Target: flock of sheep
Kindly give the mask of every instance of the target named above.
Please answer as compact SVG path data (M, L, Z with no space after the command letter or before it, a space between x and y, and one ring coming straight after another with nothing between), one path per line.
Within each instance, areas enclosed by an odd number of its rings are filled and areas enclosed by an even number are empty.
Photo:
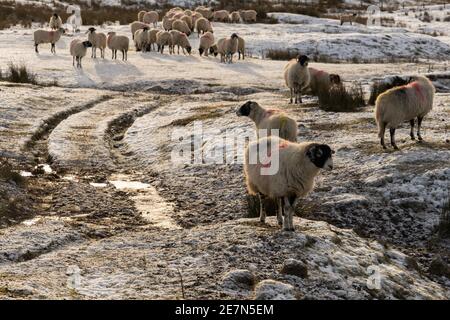
M329 145L313 142L297 143L297 122L281 110L266 110L256 102L248 101L237 110L237 116L247 116L255 123L258 135L259 130L267 130L267 135L248 145L245 152L244 169L248 193L260 196L260 220L265 223L264 198L276 199L278 204L277 220L284 230L292 231L294 209L298 199L305 196L313 189L314 179L321 169L332 170L334 152ZM210 20L229 22L243 21L248 22L257 20L254 10L228 13L224 10L217 11L204 7L198 7L195 11L172 8L162 19L162 29L158 29L159 15L154 11L138 13L138 21L131 23L131 33L137 51L150 51L155 49L162 54L166 45L171 54L175 53L175 47L190 55L192 49L188 37L195 29L200 37L199 54L220 54L222 62L232 62L233 54L245 55L245 41L234 32L230 37L219 39L216 43ZM390 128L391 144L393 148L398 149L395 140L396 127L408 120L411 126L410 137L414 140L415 117L418 121L417 139L422 140L420 132L423 117L431 111L435 92L434 86L425 76L407 77L403 82L381 94L376 100L375 117L379 129L378 133L382 147L386 148L384 137L386 128ZM315 95L321 90L329 90L334 86L341 86L341 76L309 67L309 57L300 54L296 59L289 61L284 69L284 78L286 86L290 89L290 103L302 103L302 95L308 91ZM87 30L88 38L85 42L76 38L70 45L70 52L73 57L73 64L81 68L81 59L85 56L88 47L92 47L92 58L96 58L96 50L100 49L102 59L107 46L112 51L113 59L117 57L117 51L122 51L122 58L126 60L130 41L128 37L111 32L106 35L92 27ZM55 13L50 20L51 31L37 30L34 34L36 53L40 43L51 43L53 53L56 43L64 32L60 18ZM275 174L264 174L264 170L272 164L275 156L275 149L279 167ZM264 147L269 151L265 159L256 158L256 162L250 159ZM270 136L271 130L278 130L278 136ZM352 15L347 20L351 22L356 16Z

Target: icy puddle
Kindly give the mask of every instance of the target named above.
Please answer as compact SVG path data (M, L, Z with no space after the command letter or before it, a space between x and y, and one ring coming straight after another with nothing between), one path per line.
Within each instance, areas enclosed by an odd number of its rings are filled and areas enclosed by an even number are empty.
M155 188L148 184L137 181L129 181L126 176L114 176L109 182L117 189L127 191L131 193L137 193L131 197L135 204L136 208L142 215L144 219L158 227L169 229L180 229L180 228L173 219L169 217L169 213L173 212L173 205L165 201L159 194Z

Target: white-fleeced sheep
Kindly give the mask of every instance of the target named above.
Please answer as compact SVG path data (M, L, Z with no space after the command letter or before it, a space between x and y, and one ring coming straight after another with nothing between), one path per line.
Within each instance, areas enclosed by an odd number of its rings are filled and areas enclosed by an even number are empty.
M197 20L203 17L200 13L196 12L193 12L191 16L192 21L194 28L195 26L195 24Z
M112 50L112 59L117 59L117 52L118 50L122 52L122 60L126 61L127 59L127 53L129 49L129 38L126 36L121 35L117 35L116 32L108 32L107 40L107 44L108 48Z
M143 16L145 15L146 11L142 10L143 11L139 11L138 14L138 20L136 21L143 22Z
M203 53L207 56L211 47L214 43L214 35L210 32L206 32L200 37L199 48L199 53L201 57Z
M199 7L195 9L195 11L201 14L204 18L209 19L213 18L213 14L214 14L213 10L210 8L203 7Z
M421 76L411 77L410 84L390 89L379 96L376 101L375 112L375 118L379 129L378 134L382 147L386 149L384 138L386 128L390 128L391 145L398 150L395 140L395 130L400 124L406 121L410 121L411 128L410 135L412 140L415 140L414 129L415 118L418 118L418 128L417 135L419 140L423 140L420 131L423 118L432 110L435 91L435 87L428 78Z
M148 32L148 39L147 44L148 42L148 49L146 50L150 51L155 49L155 45L157 40L157 33L161 31L160 29L153 29Z
M240 60L242 54L242 58L244 61L245 57L245 41L242 37L238 36L238 59Z
M177 30L172 30L168 33L170 33L172 37L172 48L173 46L172 52L175 52L174 47L177 46L178 50L178 54L180 54L180 47L181 47L184 54L186 54L185 49L190 55L192 47L189 42L189 40L186 34L181 32Z
M308 64L309 58L304 55L298 55L297 59L293 59L285 66L284 71L284 77L286 85L290 90L290 103L294 103L293 98L295 95L295 103L302 103L302 92L309 86L310 80L310 76L308 68Z
M168 31L172 30L172 26L174 19L167 16L164 16L162 20L163 29L166 31Z
M193 14L194 13L190 10L185 10L184 13L186 16L192 16Z
M135 33L134 37L134 41L136 49L137 52L142 51L146 52L148 48L149 38L149 30L146 26L145 28L137 30Z
M314 186L314 180L321 169L332 170L333 166L333 160L332 156L334 152L328 145L311 142L295 143L274 136L262 138L249 144L245 152L244 170L248 192L252 195L258 195L260 199L260 220L264 223L266 217L263 206L265 197L278 200L278 209L277 216L278 222L287 231L294 231L293 218L294 211L299 199L311 192Z
M62 21L58 14L54 13L51 17L49 23L49 27L53 30L57 30L62 27Z
M271 136L271 130L279 130L278 135L281 138L293 142L297 142L297 134L298 130L296 121L280 110L276 109L265 109L257 103L253 101L248 101L237 109L236 114L239 116L246 116L253 120L256 126L257 136L259 137L259 130L267 130L266 135Z
M149 11L144 14L143 19L142 21L147 24L153 24L154 27L157 27L157 24L159 20L159 16L158 12L154 11Z
M310 67L308 68L310 75L310 82L309 87L313 95L317 95L319 92L319 90L328 90L333 85L337 85L341 84L341 79L339 75L335 74L330 74L322 70L315 69L315 68Z
M192 20L193 19L189 16L183 15L180 19L186 23L191 31L193 31L193 27L194 27Z
M355 12L354 14L348 15L341 15L340 18L340 24L341 26L346 22L350 23L351 26L356 19L357 15Z
M88 39L89 41L92 45L92 49L91 58L96 58L96 52L97 48L100 49L101 54L101 58L104 58L104 54L106 47L106 36L105 34L100 32L96 32L96 30L94 27L90 27L87 32L88 32Z
M86 55L87 49L88 47L92 47L92 45L90 41L82 41L78 39L75 39L71 41L70 46L70 54L72 55L73 59L73 66L75 66L75 61L77 62L77 66L78 68L82 68L82 64L81 62L82 58Z
M219 11L215 11L213 15L213 19L214 21L223 22L229 22L230 15L228 11L226 10L217 10Z
M232 59L234 54L238 51L238 35L234 33L229 38L225 38L218 40L217 45L217 50L221 57L221 62L228 63L232 63Z
M188 25L183 20L177 19L178 20L173 21L172 26L172 30L177 30L184 33L188 36L190 35L191 31Z
M242 10L240 13L241 17L244 22L256 22L257 20L257 12L254 10Z
M210 48L209 53L214 55L216 57L218 54L218 48L217 43L214 43Z
M160 52L162 55L164 51L164 47L167 46L169 47L169 53L172 54L173 52L173 44L172 35L167 31L162 31L162 30L158 32L156 36L156 41L158 52Z
M61 28L57 29L59 30L54 31L40 30L36 30L33 35L34 36L34 40L35 52L39 53L38 49L38 45L40 44L49 43L51 44L51 51L52 53L56 53L55 44L61 37L61 35L65 33L65 30Z
M146 28L150 29L150 26L147 24L142 22L136 21L135 21L131 23L130 26L132 37L133 41L134 39L134 35L137 30L141 29Z
M241 20L241 16L239 12L240 11L233 11L230 15L230 22L233 23L239 23Z
M201 33L209 32L213 33L213 30L210 21L209 21L205 18L200 18L196 21L195 25L195 29L197 32L199 37Z

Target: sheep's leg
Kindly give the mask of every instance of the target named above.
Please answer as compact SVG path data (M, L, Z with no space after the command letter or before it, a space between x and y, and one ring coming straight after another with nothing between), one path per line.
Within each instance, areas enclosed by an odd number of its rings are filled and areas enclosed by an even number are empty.
M265 223L266 218L266 214L264 208L264 202L266 197L262 193L258 193L260 205L260 221L261 223Z
M286 231L290 231L290 221L289 216L292 208L291 207L288 197L284 197L284 209L283 216L284 214L283 225L283 230Z
M39 53L38 48L38 44L35 43L35 52L38 53Z
M420 132L421 130L421 128L423 117L420 117L419 115L418 120L418 129L417 133L418 139L419 141L423 141L423 139Z
M395 139L395 130L397 129L393 128L390 128L390 132L391 142L392 147L397 150L399 149L396 144Z
M293 102L293 88L290 88L290 104L294 103Z
M75 56L73 56L73 66L75 66Z
M381 122L379 130L380 144L382 145L383 149L387 149L386 145L385 144L385 134L386 124Z
M411 131L410 129L410 134L411 140L415 140L414 131L414 124L415 122L413 118L411 121L410 119Z
M278 202L277 219L279 227L283 225L283 198L281 197L279 197L277 202Z
M55 46L55 45L53 42L51 45L51 51L52 53L56 53Z
M122 59L124 62L125 58L125 50L121 50L122 55Z

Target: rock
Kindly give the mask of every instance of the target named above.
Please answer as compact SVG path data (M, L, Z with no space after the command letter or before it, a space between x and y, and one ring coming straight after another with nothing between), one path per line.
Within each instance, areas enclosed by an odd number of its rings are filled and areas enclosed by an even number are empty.
M448 264L440 257L436 257L438 258L433 259L429 268L429 272L432 274L439 276L444 276L448 278L450 278L450 268Z
M296 276L302 278L306 278L308 275L308 269L306 265L302 262L298 260L294 259L287 259L284 263L280 272L283 274Z
M292 285L273 280L266 280L259 282L255 289L255 300L297 300L298 295L295 289Z
M222 283L223 287L234 290L252 290L256 282L256 278L252 272L248 270L242 269L238 269L236 270L232 270L225 274L223 278Z

